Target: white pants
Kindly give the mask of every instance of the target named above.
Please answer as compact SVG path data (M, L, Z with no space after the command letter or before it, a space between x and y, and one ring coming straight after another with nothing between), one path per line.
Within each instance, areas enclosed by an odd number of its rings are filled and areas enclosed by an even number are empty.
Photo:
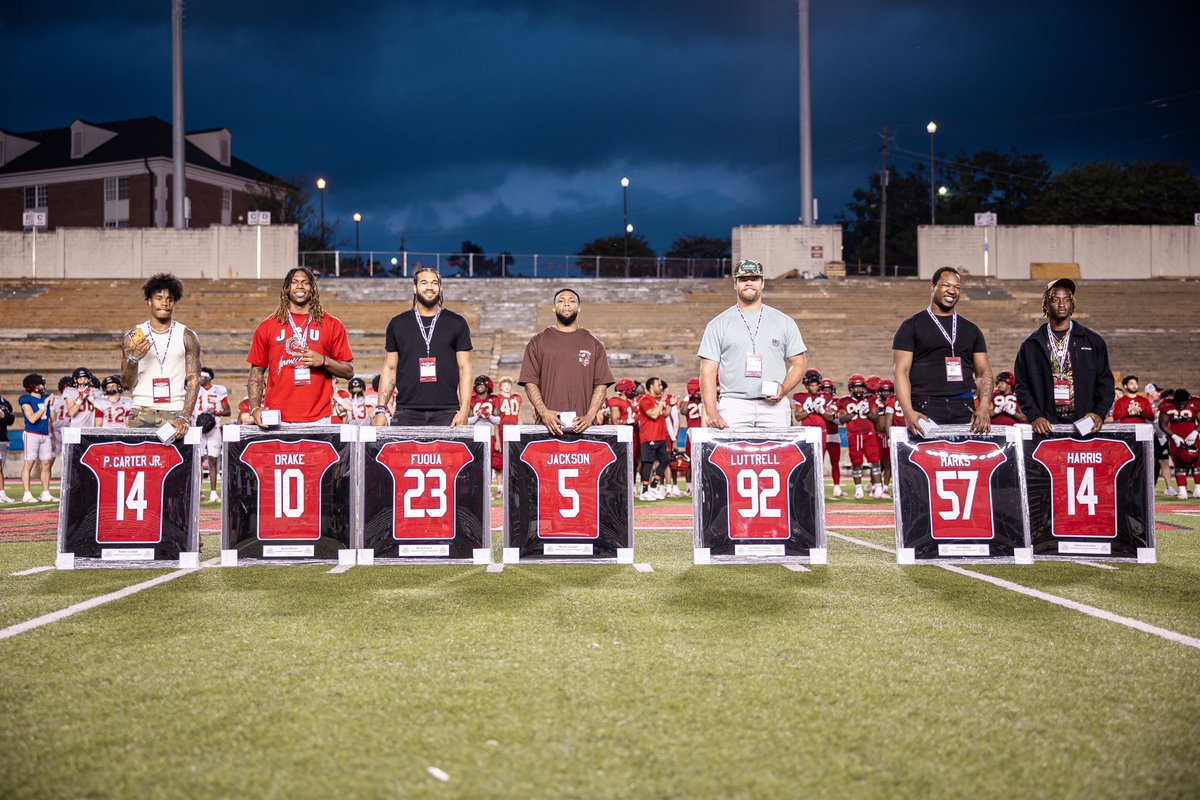
M206 434L202 434L201 447L200 449L202 457L220 458L223 440L221 427L218 425Z
M748 399L721 397L718 401L718 413L730 427L769 428L786 428L791 426L791 402L786 398L773 405L762 399Z

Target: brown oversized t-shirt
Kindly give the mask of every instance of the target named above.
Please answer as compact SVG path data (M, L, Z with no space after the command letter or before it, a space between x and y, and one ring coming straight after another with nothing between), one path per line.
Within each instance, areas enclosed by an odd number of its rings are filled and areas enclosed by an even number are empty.
M590 332L581 328L571 332L561 332L550 326L534 336L526 346L518 382L522 386L532 383L537 385L547 408L555 412L572 411L581 416L587 413L594 387L598 385L611 385L614 381L604 346Z

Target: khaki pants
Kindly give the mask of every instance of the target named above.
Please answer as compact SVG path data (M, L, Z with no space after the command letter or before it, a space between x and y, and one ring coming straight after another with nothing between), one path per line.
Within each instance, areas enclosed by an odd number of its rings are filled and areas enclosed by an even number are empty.
M157 428L169 421L180 418L182 412L135 406L128 415L126 422L128 428Z

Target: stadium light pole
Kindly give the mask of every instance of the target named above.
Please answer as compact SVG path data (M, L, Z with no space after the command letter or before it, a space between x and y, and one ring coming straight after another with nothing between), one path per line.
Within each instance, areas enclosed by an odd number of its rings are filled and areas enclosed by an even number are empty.
M935 141L937 126L934 121L930 121L926 127L930 137L930 172L929 176L930 188L930 204L931 226L936 226L935 194L934 157Z
M628 259L628 251L629 235L632 231L632 227L628 221L628 194L629 180L627 177L623 177L620 182L623 190L623 218L625 234L624 243L624 257Z
M355 240L356 248L355 246L356 256L360 249L360 243L359 228L362 218L361 213L355 212L353 216L353 219L355 223Z
M316 185L319 192L320 202L320 216L321 246L323 250L325 246L325 224L324 201L324 194L327 184L326 180L322 176L316 180Z

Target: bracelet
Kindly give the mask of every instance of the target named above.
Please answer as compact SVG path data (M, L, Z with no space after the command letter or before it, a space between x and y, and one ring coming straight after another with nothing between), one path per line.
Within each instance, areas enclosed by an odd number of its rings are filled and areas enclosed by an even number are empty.
M252 417L258 412L262 410L264 406L256 406L251 409L250 413Z
M382 414L380 413L386 414L387 410L386 406L380 405L375 406L375 414Z
M140 359L133 356L127 354L127 359L133 363L138 364L136 363L140 363Z

